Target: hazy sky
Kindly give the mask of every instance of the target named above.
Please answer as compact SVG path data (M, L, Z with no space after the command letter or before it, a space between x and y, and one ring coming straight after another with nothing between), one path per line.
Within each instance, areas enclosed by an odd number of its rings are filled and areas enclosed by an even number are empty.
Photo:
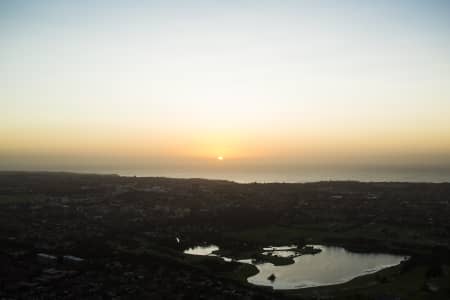
M0 169L67 169L86 166L121 168L140 166L159 168L267 168L328 165L381 165L450 166L450 1L232 1L0 1Z

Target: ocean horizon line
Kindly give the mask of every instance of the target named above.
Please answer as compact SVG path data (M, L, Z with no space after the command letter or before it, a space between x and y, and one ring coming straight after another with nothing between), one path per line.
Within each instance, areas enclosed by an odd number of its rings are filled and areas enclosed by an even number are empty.
M220 172L172 171L160 172L149 170L110 170L66 169L44 169L8 169L0 170L0 174L23 173L67 174L110 176L149 178L185 179L218 180L227 181L244 184L251 183L303 183L326 182L368 182L372 183L376 182L409 183L450 183L450 170L438 172L430 175L430 171L424 172L375 172L371 171L355 172L344 172L334 171L334 174L317 172L293 172L289 173L271 172L228 172L224 173Z

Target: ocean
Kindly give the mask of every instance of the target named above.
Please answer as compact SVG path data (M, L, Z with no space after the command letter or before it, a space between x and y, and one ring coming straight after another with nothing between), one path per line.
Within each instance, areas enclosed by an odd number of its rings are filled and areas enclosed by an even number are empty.
M431 182L435 183L450 182L450 169L443 168L409 169L378 169L374 168L366 169L307 169L303 169L284 171L237 171L227 170L223 171L213 170L188 170L184 169L170 170L159 169L137 169L69 170L70 171L81 172L117 174L123 176L154 177L191 178L197 178L227 180L242 183L258 182L262 183L275 182L284 182L288 183L303 182L332 181L345 181L347 180L369 182Z

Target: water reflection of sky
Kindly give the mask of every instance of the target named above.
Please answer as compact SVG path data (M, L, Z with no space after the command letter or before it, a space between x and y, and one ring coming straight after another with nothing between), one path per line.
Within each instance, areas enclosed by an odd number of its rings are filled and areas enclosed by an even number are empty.
M281 250L277 251L279 250L275 251L266 251L261 253L264 255L271 255L279 257L283 257L287 258L289 257L293 257L297 255L297 252L293 251Z
M190 248L184 251L185 254L196 255L200 255L204 256L211 255L214 251L219 250L219 247L215 245L206 245L204 246L198 246Z
M376 272L387 267L398 265L406 257L398 255L365 253L356 253L350 252L340 247L330 247L319 245L314 245L314 247L323 250L319 253L314 255L309 254L298 256L294 258L294 264L282 266L275 266L270 263L262 263L254 264L251 259L238 260L239 262L253 264L258 268L259 273L252 277L248 278L248 282L257 285L271 286L275 289L294 289L336 284L343 283L359 276ZM217 256L212 253L220 248L215 245L205 245L187 249L184 253L195 255L204 255ZM287 246L283 247L265 247L263 254L270 253L277 256L288 257L296 254L293 250L294 246ZM268 278L271 274L275 274L275 280L271 282ZM225 262L232 259L224 257Z
M373 273L390 266L398 265L405 257L397 255L383 254L353 253L339 247L328 247L315 244L315 248L319 248L323 251L315 255L304 255L294 258L295 263L290 265L282 266L275 266L269 263L260 264L256 266L260 272L247 280L253 284L271 286L276 289L289 289L302 288L335 284L346 282L356 277L367 274ZM267 279L272 273L277 277L273 282Z
M195 255L208 256L219 256L213 253L215 251L219 250L219 247L215 245L205 245L203 246L198 246L190 248L184 251L185 254ZM231 262L233 260L230 258L222 256L221 258L225 261L227 262Z

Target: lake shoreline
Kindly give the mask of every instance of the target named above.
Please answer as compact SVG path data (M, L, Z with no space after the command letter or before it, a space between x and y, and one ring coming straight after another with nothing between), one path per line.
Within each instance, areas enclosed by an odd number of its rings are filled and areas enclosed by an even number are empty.
M275 248L271 249L273 255L259 255L266 256L264 260L258 260L254 258L240 259L219 256L222 253L231 253L228 251L221 251L219 247L214 245L208 246L199 246L185 250L184 254L219 257L223 259L227 262L235 262L252 265L257 268L258 272L252 276L247 276L246 281L250 284L269 287L278 290L295 290L344 284L362 276L374 274L385 269L397 266L410 257L404 256L396 256L382 253L376 254L365 253L365 254L348 251L344 248L338 247L319 245L308 245L301 248L293 247L283 247L287 249L280 250ZM365 255L369 259L374 259L374 257L385 257L386 263L377 262L379 263L372 262L371 267L361 267L362 269L358 271L353 270L345 275L335 275L342 277L337 277L326 282L320 282L320 273L315 275L317 278L311 281L305 281L306 277L314 275L304 271L305 267L300 265L306 261L311 260L315 260L320 263L320 258L312 258L317 254L323 253L325 251L323 258L338 265L340 261L346 261L346 256L350 255L354 262L356 259L363 260ZM303 271L303 278L295 284L295 288L290 287L295 283L289 283L292 278L285 282L279 280L279 275L283 281L283 270L294 269L300 267L300 275ZM277 257L278 253L282 254L281 258L289 258L284 263L274 264L269 258ZM311 272L317 272L317 266L314 267ZM301 253L301 249L307 249L306 253ZM337 270L342 269L343 265L335 269ZM341 258L332 256L340 254ZM292 250L299 250L300 254ZM351 260L346 263L353 263ZM265 248L261 250L269 250ZM303 255L306 258L302 259Z

